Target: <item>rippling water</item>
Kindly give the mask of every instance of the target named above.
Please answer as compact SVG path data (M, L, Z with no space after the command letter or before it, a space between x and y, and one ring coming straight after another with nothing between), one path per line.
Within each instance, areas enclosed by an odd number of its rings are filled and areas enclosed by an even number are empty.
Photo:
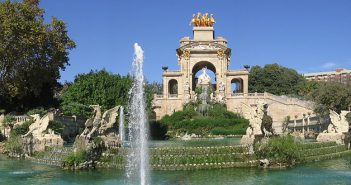
M231 184L250 185L265 184L269 185L276 184L293 185L297 184L318 185L332 185L336 184L343 185L351 184L351 156L333 160L312 163L285 170L268 170L253 168L225 169L217 170L181 171L153 171L151 178L151 185L201 185L205 184L216 185L227 185ZM34 164L30 162L22 160L12 160L2 156L0 158L0 185L84 185L115 185L124 184L125 177L123 171L113 170L101 170L79 171L78 172L62 170L58 168Z

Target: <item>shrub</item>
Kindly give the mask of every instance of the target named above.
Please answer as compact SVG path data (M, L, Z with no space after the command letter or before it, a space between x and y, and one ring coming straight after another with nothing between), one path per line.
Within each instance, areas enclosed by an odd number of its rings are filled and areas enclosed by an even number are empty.
M12 127L13 127L14 121L15 121L15 117L13 115L9 114L5 115L3 122L5 127L9 126Z
M104 143L103 139L100 137L96 137L93 139L93 143L96 145L100 145Z
M65 157L64 158L64 165L70 166L74 166L81 163L85 162L87 159L87 155L88 157L86 150L79 150L77 152L73 153L72 153L69 155Z
M176 112L170 116L167 115L160 120L161 124L166 125L168 130L172 132L173 130L177 133L184 133L184 132L197 134L198 135L204 135L208 134L219 135L245 134L245 131L249 124L249 121L237 114L226 110L226 107L220 104L215 104L211 106L207 116L202 116L192 108L194 106L186 106L183 111Z
M65 126L62 122L53 120L51 121L49 121L48 129L49 128L51 129L56 133L62 134Z
M36 109L32 109L27 112L28 117L29 116L32 115L39 114L40 116L41 117L48 113L48 111L43 108L34 108Z
M162 124L158 121L150 121L149 124L150 131L150 135L152 139L165 139L166 137L167 129L166 125Z
M12 134L19 136L22 135L26 134L29 130L29 126L34 122L31 120L27 121L26 121L22 124L18 126L14 127L13 131L12 129Z
M23 152L23 144L22 144L23 142L21 137L17 135L12 134L7 140L5 143L5 148L7 151L8 152L14 154L22 154Z
M256 156L260 159L265 158L269 159L273 162L285 163L286 164L291 165L295 163L295 162L299 160L299 151L301 144L295 141L293 136L289 135L285 135L287 136L280 136L271 138L267 143L256 143L255 148L254 146Z
M351 126L351 112L350 112L346 115L346 119Z

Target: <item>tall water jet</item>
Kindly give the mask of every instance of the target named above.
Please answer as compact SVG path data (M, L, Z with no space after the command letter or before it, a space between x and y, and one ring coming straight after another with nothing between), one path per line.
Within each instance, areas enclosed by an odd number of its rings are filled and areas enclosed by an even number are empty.
M124 120L124 108L122 105L120 108L119 127L119 135L122 146L123 144L125 139L125 135Z
M134 82L131 91L131 99L129 107L129 122L128 126L129 132L130 151L127 157L127 161L126 172L128 184L138 184L145 185L149 184L149 159L147 147L148 132L147 121L145 110L146 107L145 102L144 84L143 65L143 61L144 57L142 48L136 43L134 45L134 55L133 68L132 73Z

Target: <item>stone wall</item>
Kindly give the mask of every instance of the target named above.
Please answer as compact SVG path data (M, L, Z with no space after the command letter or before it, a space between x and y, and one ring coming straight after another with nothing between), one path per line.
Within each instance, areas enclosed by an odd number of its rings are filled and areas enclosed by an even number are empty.
M244 108L243 104L253 107L257 106L258 101L264 101L268 106L268 115L272 116L273 122L273 127L279 134L282 130L282 125L288 115L293 119L296 115L298 119L299 118L303 118L303 114L307 115L309 114L313 116L313 102L303 101L296 98L292 98L284 96L277 96L267 93L250 93L248 94L234 94L233 96L227 97L227 106L228 110L238 113L242 115L247 115Z
M268 93L237 93L235 94L231 94L226 96L226 104L228 110L243 115L247 115L245 111L246 111L243 105L244 104L248 106L255 107L259 100L265 102L268 106L268 115L272 116L273 122L273 127L277 133L281 133L282 129L282 125L287 117L288 115L292 119L301 119L308 114L311 118L315 116L314 111L314 103L309 101L305 101L295 98L283 96L278 96ZM184 102L182 99L177 97L171 98L164 97L163 95L156 95L154 103L156 105L154 110L156 114L156 120L160 120L163 116L172 114L176 111L182 110Z

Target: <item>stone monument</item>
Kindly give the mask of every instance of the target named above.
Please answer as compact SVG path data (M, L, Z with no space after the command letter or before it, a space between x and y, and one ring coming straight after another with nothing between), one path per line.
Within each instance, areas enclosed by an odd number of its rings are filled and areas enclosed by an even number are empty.
M260 100L258 101L257 102L257 106L253 107L250 106L245 104L242 104L243 108L244 106L246 110L245 113L248 114L243 116L248 119L249 119L249 126L246 131L246 132L245 136L244 134L240 142L240 144L247 145L251 145L254 143L255 135L263 135L261 127L262 121L265 111L265 107L266 103L264 101Z
M153 109L157 120L161 119L164 115L171 115L172 113L183 109L183 105L193 101L198 101L199 97L195 92L196 88L205 86L214 90L207 94L209 95L212 93L211 100L222 103L228 102L227 100L231 95L231 82L235 79L241 82L240 86L242 91L241 93L248 93L248 70L244 69L236 70L230 70L229 68L231 53L231 49L228 47L226 38L220 37L215 38L214 24L216 22L212 14L206 13L202 14L198 13L193 15L191 20L191 24L193 27L193 38L185 37L180 40L180 46L176 51L180 70L163 70L163 90L162 95L155 95L153 102ZM175 85L179 88L176 96L172 90ZM215 76L212 80L210 76L207 72L209 71L213 72ZM196 74L202 70L202 74L197 79Z
M334 141L339 144L344 144L345 142L345 133L348 133L350 128L349 125L348 121L346 119L346 115L351 112L349 111L341 111L340 115L334 111L332 110L328 111L330 112L329 117L330 115L330 123L328 126L327 130L325 130L317 136L317 141L320 142L325 142Z
M98 105L90 105L90 106L93 110L93 116L87 119L85 123L85 128L83 132L78 136L77 135L75 143L79 142L80 143L84 143L89 146L94 138L101 138L105 147L110 148L119 147L121 143L120 138L118 134L119 133L117 124L118 111L119 113L120 106L117 106L110 109L104 112L104 114L101 114L101 107Z
M183 110L184 104L198 101L199 98L195 91L199 84L206 84L209 80L212 84L209 86L213 90L209 93L212 102L218 102L226 105L228 111L250 116L252 114L246 114L247 107L241 105L245 104L253 108L257 105L257 100L263 100L270 105L268 112L273 120L273 126L277 134L282 133L281 129L287 115L291 117L309 112L313 113L314 108L310 102L302 101L296 98L278 96L268 93L264 93L248 92L248 85L249 67L244 64L242 69L232 70L229 67L231 60L232 50L228 46L228 41L223 37L215 35L215 20L212 14L205 13L198 13L193 15L191 21L193 37L186 36L180 39L179 47L176 52L179 69L175 70L171 70L167 67L163 67L162 81L163 87L162 93L154 95L152 106L157 121L166 115L170 115L177 111ZM198 72L205 69L207 72L213 72L214 76L210 81L207 77L202 77L197 80L196 76ZM249 117L244 118L249 119Z
M64 146L63 145L64 141L63 140L59 134L55 134L54 131L48 128L49 124L53 119L53 114L54 113L50 112L48 113L42 117L41 118L39 114L32 115L34 122L29 126L29 130L26 134L22 136L24 141L24 146L25 152L31 154L32 152L39 151L44 151L46 147Z

